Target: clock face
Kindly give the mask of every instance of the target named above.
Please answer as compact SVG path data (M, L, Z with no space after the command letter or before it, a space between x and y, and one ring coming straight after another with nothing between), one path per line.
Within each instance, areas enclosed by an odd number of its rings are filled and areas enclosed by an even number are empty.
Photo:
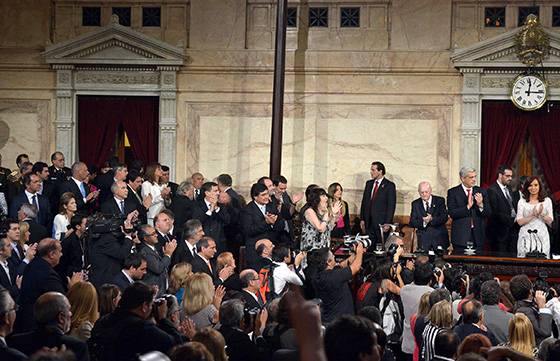
M524 110L534 110L538 109L546 102L547 96L547 88L545 83L539 76L533 75L521 75L515 79L511 93L511 99L516 106Z

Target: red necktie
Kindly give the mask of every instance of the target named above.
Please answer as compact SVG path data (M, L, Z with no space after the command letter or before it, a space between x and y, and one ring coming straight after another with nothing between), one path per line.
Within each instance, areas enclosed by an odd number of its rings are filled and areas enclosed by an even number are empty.
M372 202L375 199L377 191L378 191L378 183L379 185L378 181L375 181L375 183L372 194L371 199Z
M470 217L471 221L470 224L471 222L471 228L474 228L474 221L472 217L472 207L469 211L471 212L470 215L471 213ZM466 189L467 193L467 198L468 200L471 199L471 189Z

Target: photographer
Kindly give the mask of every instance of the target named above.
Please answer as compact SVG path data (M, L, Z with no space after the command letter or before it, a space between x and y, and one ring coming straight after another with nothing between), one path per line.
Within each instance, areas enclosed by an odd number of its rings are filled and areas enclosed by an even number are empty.
M184 340L178 338L176 332L169 333L164 330L174 326L169 325L170 321L166 319L167 309L167 302L154 302L154 293L151 287L142 282L136 282L123 292L122 298L117 309L96 322L89 343L89 348L93 360L114 361L120 361L137 360L137 355L153 351L158 351L166 353L174 346L180 343ZM150 319L154 316L155 322Z
M550 309L546 308L546 297L544 292L540 290L534 291L532 283L526 275L517 275L512 278L510 282L510 289L512 294L516 301L513 309L513 313L522 313L526 315L532 323L537 347L546 338L551 336L552 328L552 314Z
M133 223L137 220L138 211L132 211L123 222L118 218L95 220L89 223L88 246L91 265L91 270L89 276L90 281L98 288L105 283L110 283L116 275L120 272L125 259L129 255L134 244L139 242L134 232Z
M358 242L355 246L354 254L342 262L337 265L334 256L330 250L326 249L316 250L321 253L323 261L319 267L318 273L314 275L312 282L316 297L322 299L322 323L331 323L337 316L347 314L354 315L354 304L350 288L348 283L359 271L362 264L364 249L362 243Z

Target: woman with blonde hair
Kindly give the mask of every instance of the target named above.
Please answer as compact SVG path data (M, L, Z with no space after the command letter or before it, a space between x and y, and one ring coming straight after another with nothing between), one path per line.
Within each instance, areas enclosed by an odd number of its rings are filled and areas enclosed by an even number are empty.
M512 348L517 351L531 357L537 356L538 349L536 347L535 335L532 324L528 317L522 313L515 313L512 319L510 319L508 327L508 342L504 345Z
M189 296L183 299L183 304L185 313L195 324L197 330L213 325L218 322L219 317L218 312L225 292L223 286L219 286L214 290L213 280L208 274L202 273L194 273L191 277L187 278L185 286L185 294Z
M425 292L421 297L417 312L411 316L410 323L411 330L415 330L416 321L419 319L422 319L428 315L430 311L429 296L431 292ZM421 340L417 340L415 336L414 341L414 345L415 345L413 353L413 361L419 361L420 349L419 344Z
M184 296L186 282L188 278L192 275L192 265L186 262L182 262L174 265L170 272L168 293L175 295L179 304L181 304Z
M72 313L70 335L85 341L89 339L91 335L91 331L95 323L99 317L98 304L98 297L95 287L89 282L78 282L71 287L67 294L67 297L70 303Z
M22 221L20 223L19 221L20 237L18 241L18 243L25 251L30 246L26 245L30 238L30 226L28 222Z
M76 201L75 196L72 192L65 192L60 196L59 207L59 213L54 217L53 224L52 235L54 239L61 240L62 233L67 236L68 229L67 228L70 224L71 219L75 214L77 210L77 205Z
M141 187L141 194L143 199L143 203L146 208L148 208L147 219L149 224L153 226L153 221L156 215L165 208L165 198L168 198L170 194L170 187L165 187L160 184L160 180L163 173L160 163L152 163L146 167L145 176L144 175L145 180Z
M433 305L428 315L428 323L425 328L422 335L423 340L422 351L422 359L427 360L431 360L435 354L435 339L438 334L445 329L451 328L453 323L452 304L447 300L442 300Z
M228 290L232 290L241 291L241 283L239 278L239 274L235 272L236 265L234 255L230 252L223 252L218 255L216 262L216 272L219 276L222 270L227 267L231 268L233 273L229 277L223 281L222 285Z

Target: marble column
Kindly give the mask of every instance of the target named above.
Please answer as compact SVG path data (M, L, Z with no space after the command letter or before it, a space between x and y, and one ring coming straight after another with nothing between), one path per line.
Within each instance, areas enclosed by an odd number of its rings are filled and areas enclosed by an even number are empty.
M74 117L74 101L73 78L74 65L56 65L52 67L57 71L56 102L55 137L56 150L62 152L65 156L67 164L72 164L77 158L76 140L76 133Z
M178 67L161 66L157 69L161 71L160 82L161 87L159 108L160 115L159 124L159 162L170 167L170 179L174 181L176 164L176 129L177 125L176 112L176 74Z
M467 70L462 70L463 74L462 111L461 122L461 166L473 167L480 171L481 133L481 107L480 84L481 69L469 69Z

